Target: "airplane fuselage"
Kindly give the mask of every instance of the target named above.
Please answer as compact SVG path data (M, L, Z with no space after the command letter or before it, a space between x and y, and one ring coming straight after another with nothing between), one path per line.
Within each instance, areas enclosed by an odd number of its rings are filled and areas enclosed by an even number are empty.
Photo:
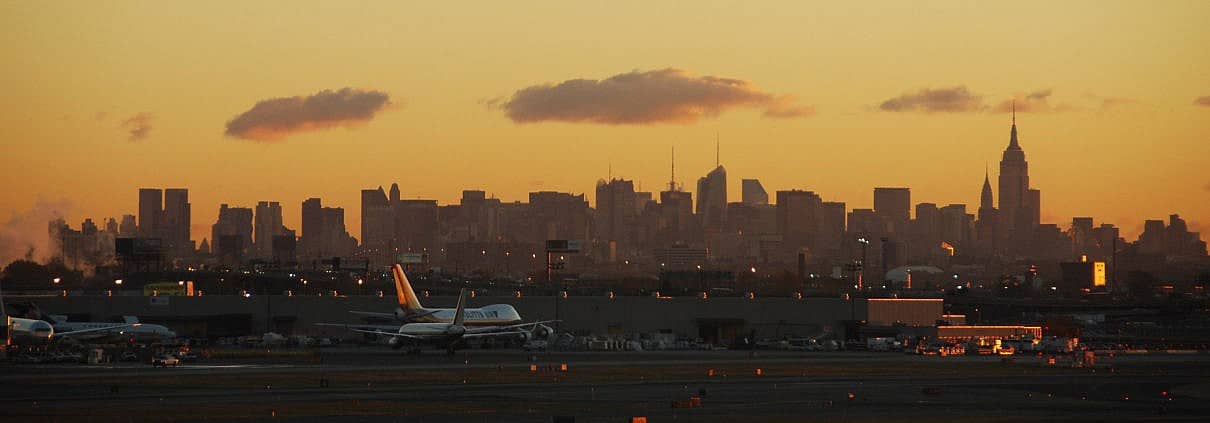
M28 345L33 344L47 344L53 339L54 333L54 327L47 322L40 320L10 317L9 322L10 327L11 341L16 344Z
M466 308L465 313L465 326L483 326L506 325L519 323L523 320L513 306L506 304L495 304L477 308ZM446 308L426 308L413 313L422 314L412 321L419 323L447 323L452 322L456 309Z
M116 328L111 332L102 331L95 334L82 335L82 339L92 339L115 338L124 338L131 337L139 341L155 341L176 338L176 333L163 325L142 323L134 327ZM118 325L114 323L86 322L59 322L54 325L56 330L66 332L94 329L101 329Z

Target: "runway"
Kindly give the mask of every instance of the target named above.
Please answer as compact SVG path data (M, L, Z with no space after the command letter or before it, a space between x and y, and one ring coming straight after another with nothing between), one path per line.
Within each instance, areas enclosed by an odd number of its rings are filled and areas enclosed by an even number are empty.
M1139 418L1166 420L1198 420L1210 412L1204 400L1210 361L1202 356L1115 358L1113 363L1091 368L1050 367L1023 356L1008 364L995 357L926 357L887 353L758 353L740 352L576 353L528 354L516 351L463 351L451 358L444 355L404 356L387 350L347 349L322 353L322 363L297 363L262 360L200 362L162 370L139 364L100 366L47 365L3 368L1 405L5 421L400 421L435 421L550 422L554 416L574 416L576 422L624 421L632 416L647 416L650 421L800 421L805 418L851 421L965 420L970 421L1059 419L1064 421ZM674 403L685 406L692 397L700 397L700 407L673 408Z

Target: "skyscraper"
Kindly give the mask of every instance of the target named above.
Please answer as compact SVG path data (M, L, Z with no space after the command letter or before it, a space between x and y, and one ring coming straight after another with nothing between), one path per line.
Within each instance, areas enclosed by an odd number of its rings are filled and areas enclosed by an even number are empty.
M997 239L1001 233L999 229L999 211L994 207L993 192L988 174L985 170L985 180L982 187L980 198L980 206L977 211L976 236L978 244L979 255L986 256L993 254L996 250L998 245Z
M910 221L911 197L909 188L900 188L876 187L874 190L874 209L877 214L890 225L890 232L901 235L905 232Z
M137 229L136 216L132 215L123 215L118 230L118 236L128 238L137 236Z
M324 232L324 216L321 198L310 198L303 201L301 209L301 235L299 245L302 257L318 257Z
M744 204L753 205L764 205L768 204L769 196L758 179L742 179L742 196L741 200Z
M370 260L372 265L385 265L390 263L390 253L388 249L390 241L394 234L394 218L386 192L380 185L377 189L366 189L361 191L361 232L362 250Z
M193 252L194 246L190 240L191 218L191 206L188 199L188 190L183 188L171 188L164 190L164 208L161 225L161 231L167 251L176 256L183 256Z
M273 258L273 241L275 237L284 233L282 222L282 210L279 202L260 201L256 206L255 221L255 239L254 243L257 258L267 260Z
M696 213L700 216L703 226L708 229L719 229L724 225L727 199L726 171L723 166L719 165L698 181Z
M620 257L629 257L628 249L634 248L634 232L638 224L638 211L636 205L636 195L633 181L621 179L612 179L608 181L599 180L596 189L596 237L605 249L605 255L610 262L616 261Z
M161 225L163 205L163 195L162 190L150 188L139 188L138 237L143 238L162 238Z
M219 258L220 262L227 265L238 265L242 263L251 244L253 228L253 210L249 208L230 207L226 204L221 204L218 219L212 227L211 248L214 255Z
M1037 208L1038 204L1033 204L1040 194L1031 194L1029 182L1028 165L1023 151L1019 144L1014 111L1010 136L1010 143L1004 151L1000 165L999 185L1000 195L999 200L1000 232L1005 235L1017 229L1024 231L1029 230L1034 225L1032 216L1038 212L1032 211L1030 207Z

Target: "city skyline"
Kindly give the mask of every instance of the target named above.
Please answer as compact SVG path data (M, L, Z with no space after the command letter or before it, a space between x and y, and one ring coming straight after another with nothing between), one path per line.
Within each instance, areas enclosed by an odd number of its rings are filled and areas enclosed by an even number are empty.
M0 214L9 224L43 200L70 222L134 214L132 188L190 187L195 241L206 237L222 203L249 208L264 200L282 202L284 225L298 229L301 201L313 197L355 211L360 189L401 182L403 197L454 203L463 189L482 189L505 201L523 200L533 190L585 193L595 205L592 183L611 174L633 180L642 190L656 192L667 182L667 150L678 146L679 181L687 187L714 167L714 143L720 138L730 201L737 201L742 178L758 178L769 192L804 188L847 203L849 209L873 207L871 187L910 186L918 200L975 207L984 166L998 162L1007 139L1008 103L1018 101L1021 145L1029 152L1030 179L1044 194L1041 221L1065 224L1075 215L1117 224L1128 239L1141 233L1144 220L1180 213L1196 231L1210 216L1210 181L1198 159L1210 155L1210 109L1197 100L1210 94L1201 77L1210 65L1204 23L1210 7L1196 2L1175 5L1072 3L1057 5L1028 4L980 7L887 5L886 10L836 10L828 6L786 4L736 17L718 3L693 10L645 9L639 3L621 4L586 25L581 11L553 8L523 28L508 23L530 19L520 10L387 7L321 14L337 27L364 28L346 33L301 30L321 26L313 16L277 15L279 7L244 5L248 23L235 23L227 33L213 30L226 14L222 7L198 6L182 26L168 23L181 11L172 5L6 5L3 21L18 41L3 47L10 57L27 57L4 83L13 100L0 118L6 152L0 172L10 192L0 200ZM603 94L629 76L647 88L676 84L722 97L695 110L668 98L648 98L637 117L594 109L563 116L533 105L527 93L555 93L579 78ZM344 99L364 107L348 117L276 127L256 126L257 111L295 99ZM636 31L603 44L603 49L584 48L623 23ZM1159 74L1151 66L1180 57L1187 65ZM359 213L348 213L347 226L360 239ZM272 53L284 36L291 54ZM251 24L272 18L281 23L260 29ZM78 68L90 71L86 82L72 76ZM105 24L129 27L131 31L106 31ZM501 44L533 46L528 49L502 49ZM195 66L215 68L215 72L196 74ZM1010 29L1030 21L1034 31ZM912 58L920 50L929 50L928 59Z

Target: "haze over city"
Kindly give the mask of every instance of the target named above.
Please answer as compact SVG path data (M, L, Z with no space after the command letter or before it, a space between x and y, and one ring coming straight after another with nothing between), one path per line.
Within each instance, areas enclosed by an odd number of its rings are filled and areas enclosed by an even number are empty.
M1203 421L1210 412L1210 24L1210 0L1022 0L1001 3L951 0L832 2L805 0L664 2L223 0L202 2L122 1L0 2L0 319L0 422L254 421L732 422L842 421Z
M220 203L249 206L263 200L282 201L286 226L299 226L298 203L312 196L351 210L357 208L359 189L400 182L403 197L455 203L463 189L481 189L505 201L524 200L530 191L550 190L594 195L593 183L610 175L635 180L644 191L657 191L668 179L669 149L677 147L678 178L687 185L713 167L717 137L732 193L739 193L739 178L759 178L769 190L808 189L857 209L872 206L872 186L910 186L917 200L975 205L985 166L994 167L1008 138L1009 104L1016 101L1022 146L1029 152L1032 178L1044 192L1042 221L1061 223L1085 214L1118 225L1127 239L1141 233L1143 221L1180 213L1196 231L1210 216L1210 178L1201 162L1210 154L1210 106L1206 105L1210 7L1204 3L1022 2L1001 5L893 4L861 10L795 2L761 4L736 15L728 2L689 7L626 2L595 9L552 3L522 9L495 3L468 8L439 4L350 8L314 3L284 9L272 4L183 5L129 2L114 4L6 4L0 18L11 41L1 47L9 58L0 126L6 152L0 160L6 195L0 198L0 215L12 221L30 213L60 214L69 222L134 213L137 186L190 187L195 239L206 238ZM312 99L315 109L293 108L282 98ZM358 213L348 213L348 227L360 239Z

